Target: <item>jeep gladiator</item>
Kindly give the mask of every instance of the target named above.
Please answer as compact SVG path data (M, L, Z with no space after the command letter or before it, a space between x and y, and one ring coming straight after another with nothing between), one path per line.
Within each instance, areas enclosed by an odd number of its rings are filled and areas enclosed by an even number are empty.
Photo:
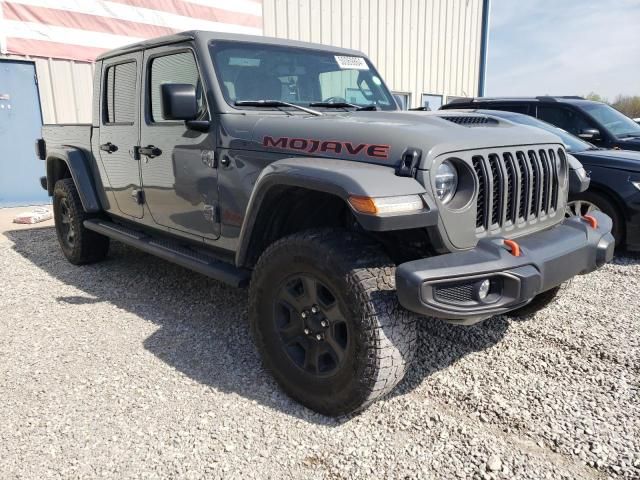
M45 125L35 147L47 170L40 182L52 197L58 240L66 259L77 265L104 259L111 238L239 288L248 284L250 330L265 365L288 394L311 409L333 416L359 411L393 389L404 376L416 349L416 326L421 314L467 325L499 314L532 312L547 305L571 277L593 271L612 257L614 244L610 219L603 213L564 219L568 192L585 190L589 182L581 165L565 151L559 137L486 114L401 111L370 60L359 51L272 38L194 31L142 42L105 53L96 59L92 124L82 125Z

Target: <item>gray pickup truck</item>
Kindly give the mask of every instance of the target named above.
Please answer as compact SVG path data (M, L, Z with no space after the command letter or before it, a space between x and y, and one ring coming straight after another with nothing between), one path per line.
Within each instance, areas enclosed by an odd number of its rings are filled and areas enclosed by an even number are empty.
M554 135L484 114L401 111L372 63L361 52L307 43L209 32L188 32L116 49L96 59L92 124L82 125L46 125L35 146L47 169L41 185L52 195L58 240L66 259L77 265L104 259L111 238L239 288L248 284L250 329L265 365L288 394L312 409L332 416L360 410L393 389L405 374L415 350L418 314L466 324L513 311L524 314L546 306L571 277L593 271L612 257L614 244L610 219L602 214L564 219L568 190L582 191L589 185L583 169Z

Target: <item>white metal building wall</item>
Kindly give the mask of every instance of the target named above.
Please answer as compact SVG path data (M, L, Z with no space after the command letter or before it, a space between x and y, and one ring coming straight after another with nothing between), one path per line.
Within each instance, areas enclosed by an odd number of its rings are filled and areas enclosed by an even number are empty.
M43 123L90 123L92 111L92 88L94 64L85 62L48 58L11 55L2 55L0 59L4 58L24 60L30 60L35 63L38 82L38 87L43 118Z
M362 51L370 57L391 89L397 92L411 93L411 106L420 106L422 93L449 96L477 96L480 67L482 0L264 0L263 7L264 35L328 44Z
M411 94L411 106L420 106L422 93L448 96L473 96L477 94L479 71L482 10L482 0L263 0L264 35L328 44L360 50L370 57L392 90ZM44 123L91 123L93 64L66 60L33 58L36 64Z

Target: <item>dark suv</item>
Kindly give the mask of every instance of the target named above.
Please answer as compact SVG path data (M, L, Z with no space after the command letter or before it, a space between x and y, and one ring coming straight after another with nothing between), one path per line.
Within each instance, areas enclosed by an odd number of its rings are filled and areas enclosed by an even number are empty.
M576 96L562 96L558 97L538 96L539 97L507 98L494 98L486 97L457 99L441 107L441 109L484 109L508 111L529 115L557 126L571 133L600 147L612 149L640 150L640 125L608 105L600 102L592 101Z

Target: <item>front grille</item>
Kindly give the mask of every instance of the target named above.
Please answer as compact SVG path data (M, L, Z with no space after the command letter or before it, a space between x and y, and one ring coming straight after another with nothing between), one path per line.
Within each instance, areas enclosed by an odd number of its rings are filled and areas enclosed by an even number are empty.
M472 162L478 185L478 191L476 215L476 228L480 231L491 230L504 227L522 221L528 221L548 215L557 210L558 205L560 174L557 167L557 159L560 159L560 167L564 173L566 166L566 157L563 149L546 148L519 150L499 154L473 155Z

